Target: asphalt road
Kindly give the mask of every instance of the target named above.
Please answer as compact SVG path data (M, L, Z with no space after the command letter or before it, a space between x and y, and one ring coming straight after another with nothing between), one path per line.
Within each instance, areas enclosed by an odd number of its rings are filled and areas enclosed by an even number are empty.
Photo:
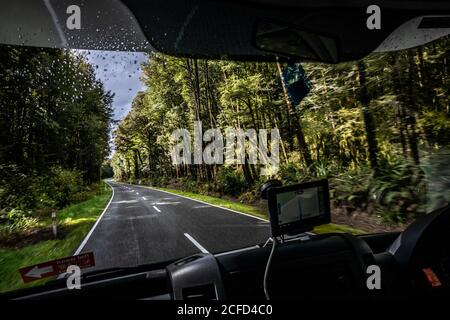
M164 261L180 258L201 252L217 253L224 251L242 248L265 242L270 235L269 223L260 219L255 218L161 191L153 190L140 186L109 182L114 189L114 195L109 206L101 217L91 233L80 246L76 253L93 251L95 258L96 266L85 271L89 271L115 267L125 267Z

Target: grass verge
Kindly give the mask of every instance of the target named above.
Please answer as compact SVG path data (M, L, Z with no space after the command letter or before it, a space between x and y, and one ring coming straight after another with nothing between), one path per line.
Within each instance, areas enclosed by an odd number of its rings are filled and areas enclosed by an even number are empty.
M189 192L173 189L158 187L150 187L155 189L169 192L194 199L202 201L225 208L230 209L265 219L268 219L268 215L259 209L253 206L220 198ZM344 233L348 233L356 235L365 233L364 231L350 227L351 226L334 224L331 223L317 227L312 231L319 234L322 233L332 233L337 232Z
M112 193L111 189L104 190L103 186L99 186L99 192L90 199L86 201L69 206L57 212L57 215L59 224L68 228L69 232L63 239L42 241L19 249L0 248L0 292L4 292L41 284L48 280L42 280L26 284L23 283L18 270L23 267L71 255L76 249L104 209L110 198ZM50 221L45 222L50 224Z

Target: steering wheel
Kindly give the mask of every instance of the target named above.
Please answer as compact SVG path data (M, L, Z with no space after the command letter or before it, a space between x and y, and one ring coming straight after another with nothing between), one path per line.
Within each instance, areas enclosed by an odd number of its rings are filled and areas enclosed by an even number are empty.
M399 268L399 274L406 290L412 295L429 295L435 297L450 291L450 206L446 206L419 218L414 222L403 232L399 236L390 247L388 251L395 259Z

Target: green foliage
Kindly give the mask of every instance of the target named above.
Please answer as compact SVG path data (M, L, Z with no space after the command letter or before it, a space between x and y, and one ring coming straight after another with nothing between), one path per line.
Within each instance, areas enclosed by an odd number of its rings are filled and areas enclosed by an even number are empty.
M16 165L25 176L33 171L39 175L48 172L52 166L58 165L64 168L74 168L83 172L85 181L92 182L99 180L101 164L109 151L108 138L111 114L112 94L104 90L102 83L96 80L92 66L86 62L86 58L67 50L0 46L0 128L0 140L1 144L0 165Z
M86 188L83 181L81 172L72 170L68 170L57 167L52 167L49 174L46 178L45 195L55 202L56 207L61 208L71 203L83 201L86 197Z
M109 130L112 112L111 106L113 95L104 90L102 83L95 79L94 70L83 55L68 50L5 46L0 46L0 128L0 209L4 212L13 212L18 222L11 223L10 219L5 225L26 228L28 222L43 215L47 217L52 210L64 207L72 203L83 201L88 197L89 190L87 186L100 179L100 168L109 151Z
M87 187L82 178L83 174L79 171L63 169L56 166L51 168L49 172L43 176L39 176L35 173L23 174L14 166L0 166L0 170L3 177L3 186L0 193L0 208L20 209L29 211L37 209L48 208L61 208L71 203L82 201L86 198Z
M25 209L28 207L32 206L36 195L32 187L36 179L37 178L29 174L22 173L18 166L14 165L0 165L0 177L1 181L0 188L0 208L10 208L8 209L16 208Z
M399 158L390 162L380 160L380 167L379 174L374 176L372 170L367 166L359 166L354 169L350 168L344 171L325 163L319 162L314 163L315 171L314 175L303 167L290 163L281 167L279 174L284 185L321 178L328 178L330 182L330 189L331 197L336 205L346 208L351 211L358 208L382 216L386 222L398 223L407 221L425 212L427 190L425 177L423 171L410 163Z
M368 191L369 187L369 183L372 173L368 166L363 167L360 167L343 172L334 177L330 182L331 194L332 198L338 205L351 206L354 208L361 207L366 210L370 196Z
M103 179L112 178L114 175L113 169L110 163L111 162L109 162L102 164L100 176L102 180Z
M169 139L174 129L185 128L193 135L193 120L202 121L204 130L216 127L223 132L228 127L239 129L279 129L282 140L280 148L280 170L270 178L280 178L286 184L325 178L329 178L333 202L348 212L366 212L378 215L390 222L404 222L431 209L430 202L437 206L450 201L450 196L436 191L441 186L448 191L448 186L428 162L428 155L449 147L450 138L449 79L448 54L450 41L448 37L422 47L397 52L372 54L360 61L329 65L305 62L303 66L312 84L312 91L294 110L286 100L278 73L283 64L200 60L170 57L160 54L151 54L144 68L144 78L147 89L135 97L131 111L119 125L114 136L116 150L111 162L116 179L123 181L143 181L157 186L174 185L186 190L203 193L217 192L240 197L241 201L252 201L265 177L259 175L261 166L243 165L218 166L214 165L173 165L169 154L174 143Z
M280 178L284 183L288 184L292 184L294 183L303 181L309 178L310 176L306 168L305 168L297 163L288 163L286 164L282 164L280 167L278 174Z
M13 209L8 212L6 212L0 215L0 238L7 236L15 232L26 230L30 229L30 228L38 226L38 219L30 217L23 211L19 209Z
M225 194L231 195L235 196L240 194L247 186L245 179L241 171L234 170L230 167L225 166L220 168L218 173L216 177L216 183L218 190Z

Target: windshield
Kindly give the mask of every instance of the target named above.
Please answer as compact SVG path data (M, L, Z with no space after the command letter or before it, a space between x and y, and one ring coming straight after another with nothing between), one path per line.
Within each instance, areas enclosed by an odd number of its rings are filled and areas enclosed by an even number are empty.
M199 252L217 253L261 244L270 236L267 202L260 197L260 188L268 179L279 179L285 185L324 179L329 179L332 223L317 227L313 233L346 232L357 234L402 230L417 217L447 204L450 198L450 159L449 60L449 37L418 48L388 53L374 53L362 60L331 65L315 63L240 62L171 57L160 53L149 53L51 49L2 45L0 51L0 292L43 283L46 279L24 285L18 270L23 267L76 254L93 252L96 265L86 271L134 266L178 259Z

